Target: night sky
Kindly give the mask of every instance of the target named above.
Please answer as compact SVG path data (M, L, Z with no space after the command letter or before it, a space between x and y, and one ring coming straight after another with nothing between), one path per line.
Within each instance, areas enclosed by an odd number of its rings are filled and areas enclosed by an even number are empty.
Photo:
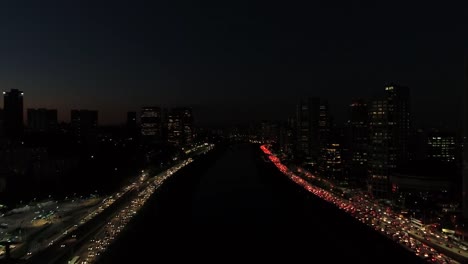
M414 114L419 123L455 125L461 105L461 90L464 84L464 57L468 49L468 7L444 2L421 1L418 5L406 1L349 2L328 4L312 1L306 5L287 1L214 1L199 3L191 1L107 1L34 1L3 1L0 5L0 84L2 90L21 89L25 92L25 107L59 108L59 119L68 121L70 108L99 109L101 124L123 123L126 111L137 110L144 105L159 105L163 106L186 105L194 107L197 120L202 123L266 119L283 119L293 113L294 105L301 97L315 95L328 98L339 121L344 121L348 103L354 97L371 97L380 93L390 81L411 87Z

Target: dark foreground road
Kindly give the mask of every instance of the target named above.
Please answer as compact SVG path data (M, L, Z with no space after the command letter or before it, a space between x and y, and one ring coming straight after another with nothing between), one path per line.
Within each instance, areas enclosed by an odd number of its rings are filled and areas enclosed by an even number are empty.
M221 148L215 153L183 169L164 185L103 257L101 263L230 263L234 262L247 263L255 262L314 263L421 263L418 258L384 237L356 221L333 206L316 198L303 190L277 171L275 167L263 161L257 146L242 144Z

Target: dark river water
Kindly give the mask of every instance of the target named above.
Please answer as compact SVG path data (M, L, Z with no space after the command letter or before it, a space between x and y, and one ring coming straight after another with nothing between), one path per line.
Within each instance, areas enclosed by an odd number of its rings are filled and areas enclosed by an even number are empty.
M342 211L304 191L276 170L272 164L263 161L258 146L246 144L239 144L223 147L193 163L171 178L162 186L101 259L101 263L177 263L181 262L200 263L262 262L311 263L421 263L418 258L393 242L355 220Z

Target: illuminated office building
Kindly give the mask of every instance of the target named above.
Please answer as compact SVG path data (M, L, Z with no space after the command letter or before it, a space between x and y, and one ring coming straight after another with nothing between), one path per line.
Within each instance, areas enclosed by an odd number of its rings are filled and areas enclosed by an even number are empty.
M408 159L408 140L410 128L410 97L408 88L394 85L385 87L385 98L372 101L369 106L369 160L368 158L369 169L368 188L374 196L382 198L388 198L390 194L390 186L389 177L400 164L404 164Z
M174 108L169 111L167 119L167 138L168 142L174 145L180 146L184 146L189 145L193 143L194 132L193 121L194 121L192 109L185 107L181 107L177 108Z
M455 163L457 158L456 151L456 138L453 134L437 132L432 132L427 137L427 146L426 144L427 152L427 158L430 160L445 163Z
M163 122L162 113L162 109L159 107L143 107L141 111L141 134L144 141L148 143L162 142L163 131L162 122Z

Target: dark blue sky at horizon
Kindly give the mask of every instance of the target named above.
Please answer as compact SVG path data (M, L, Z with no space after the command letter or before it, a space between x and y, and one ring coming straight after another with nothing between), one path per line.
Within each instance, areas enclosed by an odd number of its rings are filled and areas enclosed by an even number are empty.
M0 56L0 84L3 90L20 89L25 92L25 107L46 107L59 109L59 118L69 120L69 110L73 108L99 109L101 123L120 123L124 121L126 111L136 110L145 105L159 105L163 106L186 105L194 107L196 118L202 122L215 122L257 119L283 119L294 112L294 104L303 96L320 96L328 99L338 120L344 120L349 102L354 97L368 98L381 94L386 83L398 83L410 87L415 118L424 123L453 125L459 117L462 89L464 85L464 58L468 45L468 12L466 4L454 5L428 1L419 4L394 1L388 3L374 2L337 3L333 5L312 1L306 4L293 2L215 1L196 3L189 1L114 1L110 2L84 1L14 1L0 4Z

